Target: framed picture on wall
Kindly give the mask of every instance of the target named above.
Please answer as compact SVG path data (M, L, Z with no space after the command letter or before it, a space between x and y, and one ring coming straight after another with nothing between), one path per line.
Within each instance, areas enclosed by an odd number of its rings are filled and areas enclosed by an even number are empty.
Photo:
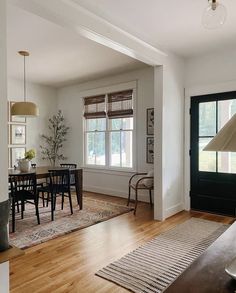
M10 144L15 145L25 145L26 143L26 125L15 124L11 124L10 127Z
M147 137L146 153L146 159L147 163L153 164L154 162L154 137Z
M9 108L8 111L8 117L11 119L8 119L8 121L13 122L22 123L26 123L26 118L24 117L12 116L11 113L11 109L12 105L16 102L10 101L12 102L8 102L9 107L7 108Z
M26 150L26 148L24 147L13 147L11 148L10 149L10 158L11 166L12 168L18 164L18 160L24 158Z
M147 111L147 135L154 135L154 108L148 108Z

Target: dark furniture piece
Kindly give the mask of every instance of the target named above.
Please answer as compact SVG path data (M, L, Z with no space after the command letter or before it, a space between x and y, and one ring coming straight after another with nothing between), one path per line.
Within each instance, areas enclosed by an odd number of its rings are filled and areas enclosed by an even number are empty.
M61 203L61 209L63 209L64 205L64 198L68 196L69 199L71 214L73 214L72 200L70 188L70 173L69 169L64 169L60 170L56 169L58 170L49 170L49 178L48 193L47 204L49 199L49 195L50 195L51 205L51 219L53 222L54 218L54 212L56 205L56 200L58 196L62 196Z
M149 173L136 173L130 178L129 182L129 186L128 199L127 206L128 206L131 200L130 198L131 196L131 190L132 188L135 192L135 201L134 216L136 213L138 201L138 190L149 190L150 201L151 207L152 205L152 190L154 189L153 185L149 187L148 187L141 182L145 179L154 179L154 177L147 177L147 174ZM134 178L135 180L138 176L140 176L139 177L136 182L134 182Z
M83 207L83 196L82 192L83 182L83 170L80 168L76 168L78 169L71 169L70 172L71 173L75 174L75 187L76 191L77 201L81 210ZM32 170L32 171L36 173L36 178L38 179L49 178L49 171L47 171L53 167L49 167L45 166L46 167L37 167ZM9 172L9 175L21 174L22 173L18 170L13 169L9 169L8 174ZM56 169L63 169L59 167L57 168L53 168Z
M15 232L15 209L16 205L20 202L21 206L21 218L23 219L24 218L25 202L36 205L35 206L35 207L38 225L40 222L38 204L38 196L36 182L36 174L34 173L26 173L24 174L18 174L10 175L9 178L11 187L12 209L12 232Z
M224 103L228 100L236 100L236 92L225 92L191 97L191 110L190 108L191 130L190 159L191 167L191 186L190 191L191 209L224 215L236 216L236 198L235 194L236 186L236 174L232 173L222 172L222 165L221 160L222 156L211 151L211 155L214 159L208 167L206 158L206 166L201 169L199 162L202 147L204 146L206 141L210 141L215 135L220 125L221 118L220 111L221 107L225 109ZM210 102L212 106L208 106Z
M197 260L193 262L191 266L178 277L177 280L172 283L169 288L166 289L165 293L174 293L178 292L185 293L229 293L235 292L236 288L236 281L231 278L224 270L226 265L231 262L232 259L236 257L236 222L231 227L218 238Z
M77 164L71 163L62 163L59 165L63 168L67 168L71 170L71 169L75 169L77 168ZM76 174L72 173L70 175L70 186L76 187L75 186L75 175Z

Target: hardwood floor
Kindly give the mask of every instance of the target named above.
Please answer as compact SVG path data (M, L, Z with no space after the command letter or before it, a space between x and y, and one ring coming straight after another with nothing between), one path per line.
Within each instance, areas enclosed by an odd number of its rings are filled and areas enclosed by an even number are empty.
M25 250L25 255L10 262L10 284L12 293L37 293L39 292L52 293L68 292L73 293L88 293L92 292L101 293L110 292L115 293L128 292L128 291L95 275L96 271L123 256L127 253L138 247L162 232L167 230L186 220L191 217L196 217L226 223L232 223L233 218L197 212L181 212L163 222L153 221L153 212L149 204L143 203L139 203L136 216L131 212L98 224L39 245ZM94 197L120 204L126 204L126 200L124 199L89 193L85 194L89 197Z

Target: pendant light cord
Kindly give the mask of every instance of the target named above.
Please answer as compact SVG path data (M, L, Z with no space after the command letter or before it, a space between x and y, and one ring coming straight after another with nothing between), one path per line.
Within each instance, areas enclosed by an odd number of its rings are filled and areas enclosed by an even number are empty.
M26 66L25 61L26 63L25 58L25 56L23 56L24 58L24 101L26 101Z

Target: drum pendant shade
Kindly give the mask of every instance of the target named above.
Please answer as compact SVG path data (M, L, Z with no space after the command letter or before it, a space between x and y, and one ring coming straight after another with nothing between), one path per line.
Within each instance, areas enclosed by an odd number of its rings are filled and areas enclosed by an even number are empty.
M25 117L37 117L39 114L39 110L36 104L32 102L28 101L26 101L26 78L25 61L25 57L29 56L29 53L26 51L19 51L18 53L22 56L24 57L24 101L14 103L11 108L11 114L12 116Z

